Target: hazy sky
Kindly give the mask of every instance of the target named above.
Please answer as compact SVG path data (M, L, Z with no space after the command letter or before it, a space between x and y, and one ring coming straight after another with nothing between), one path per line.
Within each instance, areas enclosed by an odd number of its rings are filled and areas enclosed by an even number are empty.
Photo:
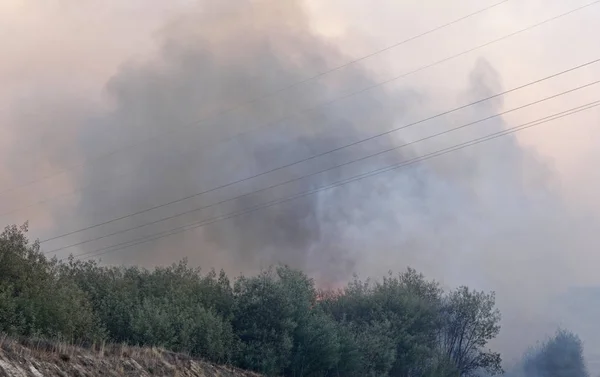
M242 113L201 127L198 136L173 138L138 151L127 152L92 168L79 164L119 145L172 129L228 107L389 46L499 1L281 0L232 1L86 0L3 0L0 4L0 217L5 224L29 220L33 236L42 239L114 218L226 183L305 156L311 151L322 151L523 84L600 57L598 42L600 4L409 76L308 118L219 144L212 141L279 118L283 115L388 79L471 48L585 4L591 0L510 0L484 13L331 74ZM599 128L600 112L597 108L518 133L514 138L426 164L401 175L387 175L353 189L321 195L287 212L283 209L184 234L148 246L123 250L104 258L111 263L163 264L188 256L193 264L249 272L276 260L291 263L323 279L345 280L350 274L377 275L411 265L450 286L461 284L496 290L505 321L500 348L515 351L510 345L519 334L523 343L536 339L556 323L568 323L569 315L554 319L546 310L551 296L572 286L599 284L597 240L600 213ZM384 139L382 145L414 139L598 80L599 63L420 127ZM600 84L506 116L487 126L490 133L600 99ZM48 250L183 211L201 202L194 201L102 229L43 245ZM409 147L397 156L415 156L486 134L485 129ZM197 220L198 213L166 225L83 248L70 248L58 255L88 251ZM582 334L588 343L600 346L596 335ZM194 156L184 166L180 159L187 153ZM210 202L224 199L215 193ZM534 324L544 314L544 324Z

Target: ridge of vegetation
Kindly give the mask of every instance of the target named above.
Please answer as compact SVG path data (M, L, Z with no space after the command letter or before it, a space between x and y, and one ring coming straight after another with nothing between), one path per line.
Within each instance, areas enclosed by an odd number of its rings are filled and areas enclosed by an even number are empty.
M255 276L241 276L231 281L223 271L204 274L182 262L150 271L136 267L107 267L92 261L46 259L37 242L28 242L25 226L8 226L0 236L0 331L11 336L56 339L97 349L98 344L114 343L151 348L156 347L198 358L271 376L313 377L324 376L364 377L403 376L441 377L491 375L502 373L500 354L487 349L487 345L500 331L500 313L495 307L495 294L475 291L465 286L445 293L437 282L428 280L413 269L395 275L391 273L380 281L355 279L341 290L317 290L314 281L300 271L284 266L273 267Z

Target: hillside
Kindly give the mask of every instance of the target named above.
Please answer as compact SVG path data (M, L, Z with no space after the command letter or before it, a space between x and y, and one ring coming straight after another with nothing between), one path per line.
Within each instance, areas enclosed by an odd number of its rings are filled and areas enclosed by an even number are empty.
M194 359L182 354L173 353L155 348L141 348L125 346L107 346L100 349L87 349L40 341L18 341L4 337L0 342L0 377L57 377L76 376L81 377L112 376L175 376L182 377L186 376L203 377L256 377L260 375L234 368L214 365L210 363Z

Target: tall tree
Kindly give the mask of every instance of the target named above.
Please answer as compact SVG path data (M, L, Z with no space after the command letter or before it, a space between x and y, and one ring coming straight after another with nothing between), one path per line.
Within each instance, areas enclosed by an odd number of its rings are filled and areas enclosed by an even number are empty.
M56 337L68 340L92 341L104 338L104 329L93 310L87 296L69 277L60 274L59 262L55 260L48 260L40 250L38 242L30 243L26 235L28 229L26 224L20 227L14 226L7 227L0 235L0 331L18 335Z
M492 375L502 373L500 354L484 348L489 341L496 337L500 330L500 312L495 307L495 296L493 292L487 294L483 292L473 291L466 287L461 287L448 294L445 298L441 314L443 325L440 337L440 345L444 354L452 361L462 376L472 376L482 370Z
M318 308L314 308L305 316L299 318L298 325L294 333L294 343L290 365L286 370L284 374L294 377L301 377L305 376L310 377L325 376L329 371L334 369L341 359L341 342L337 324L333 319Z
M312 281L299 271L293 270L287 267L281 266L263 272L254 278L241 277L234 283L235 309L235 315L233 321L234 329L241 342L240 348L237 359L241 366L250 369L269 375L277 375L290 365L294 344L294 336L299 323L310 313L310 309L314 306L316 295Z

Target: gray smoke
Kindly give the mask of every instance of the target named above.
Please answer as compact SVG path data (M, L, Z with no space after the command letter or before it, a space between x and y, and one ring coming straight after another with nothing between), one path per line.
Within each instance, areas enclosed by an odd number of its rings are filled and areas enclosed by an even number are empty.
M400 81L290 117L286 116L376 84L373 73L358 63L241 108L236 105L303 80L350 60L326 39L314 33L300 1L202 1L197 11L177 17L162 30L158 53L153 59L124 64L105 86L111 109L97 108L85 103L68 103L44 113L38 105L33 119L25 107L18 117L23 126L42 119L57 129L39 144L40 150L27 161L12 161L10 174L24 182L39 155L45 158L50 171L88 161L87 165L45 182L31 193L15 192L5 197L3 210L11 210L11 199L27 194L33 197L50 198L62 187L86 187L75 195L66 195L48 204L53 225L41 238L100 223L301 160L444 111L420 87ZM344 283L354 273L373 276L411 266L450 285L465 284L498 292L498 303L504 315L503 331L497 346L516 355L515 338L527 346L555 325L541 310L548 297L564 288L574 276L566 250L586 244L588 236L572 231L581 224L564 204L551 169L529 149L522 147L512 135L433 159L173 236L102 255L105 263L167 264L187 256L193 264L249 274L271 263L285 263L304 270L324 285ZM46 250L89 239L230 198L349 161L502 111L502 100L495 100L249 181L44 244ZM313 177L144 228L63 251L58 255L80 254L202 220L231 213L316 188L507 128L504 118L496 119ZM453 101L458 106L503 91L502 78L483 57L474 66L461 95ZM126 148L100 160L96 158L107 151Z
M291 89L242 109L214 117L237 104L317 74L348 59L310 31L308 21L298 3L250 3L241 1L226 5L207 3L201 13L180 18L166 34L159 59L140 66L124 67L108 84L107 89L115 104L114 112L90 121L81 132L78 145L85 159L91 160L103 151L134 143L137 138L173 132L146 145L113 155L83 171L76 178L78 184L92 187L82 193L73 224L93 224L212 188L351 143L393 127L417 112L419 96L409 88L400 88L392 92L378 90L293 117L286 116L374 84L368 73L359 67L350 67L318 80ZM181 250L183 255L228 253L245 270L276 262L287 263L340 282L354 272L356 259L341 242L340 223L353 223L350 206L358 193L363 199L373 187L368 182L366 187L343 194L337 199L324 203L325 194L310 196L286 205L277 206L202 229L203 244L179 245L186 237L168 239L169 248ZM247 182L239 186L201 196L155 212L109 225L100 232L89 232L70 239L83 239L204 205L337 165L389 147L399 141L384 137ZM272 200L319 187L346 177L416 155L409 148L400 151L248 197L162 224L86 246L88 250L149 234L193 221L235 212ZM167 263L174 258L162 253L164 245L156 243L105 256L106 261L123 261L121 254L150 263ZM417 174L404 172L415 177L408 184L420 184ZM247 20L247 12L254 12L254 19ZM199 118L210 120L194 124ZM417 191L412 186L401 190Z

